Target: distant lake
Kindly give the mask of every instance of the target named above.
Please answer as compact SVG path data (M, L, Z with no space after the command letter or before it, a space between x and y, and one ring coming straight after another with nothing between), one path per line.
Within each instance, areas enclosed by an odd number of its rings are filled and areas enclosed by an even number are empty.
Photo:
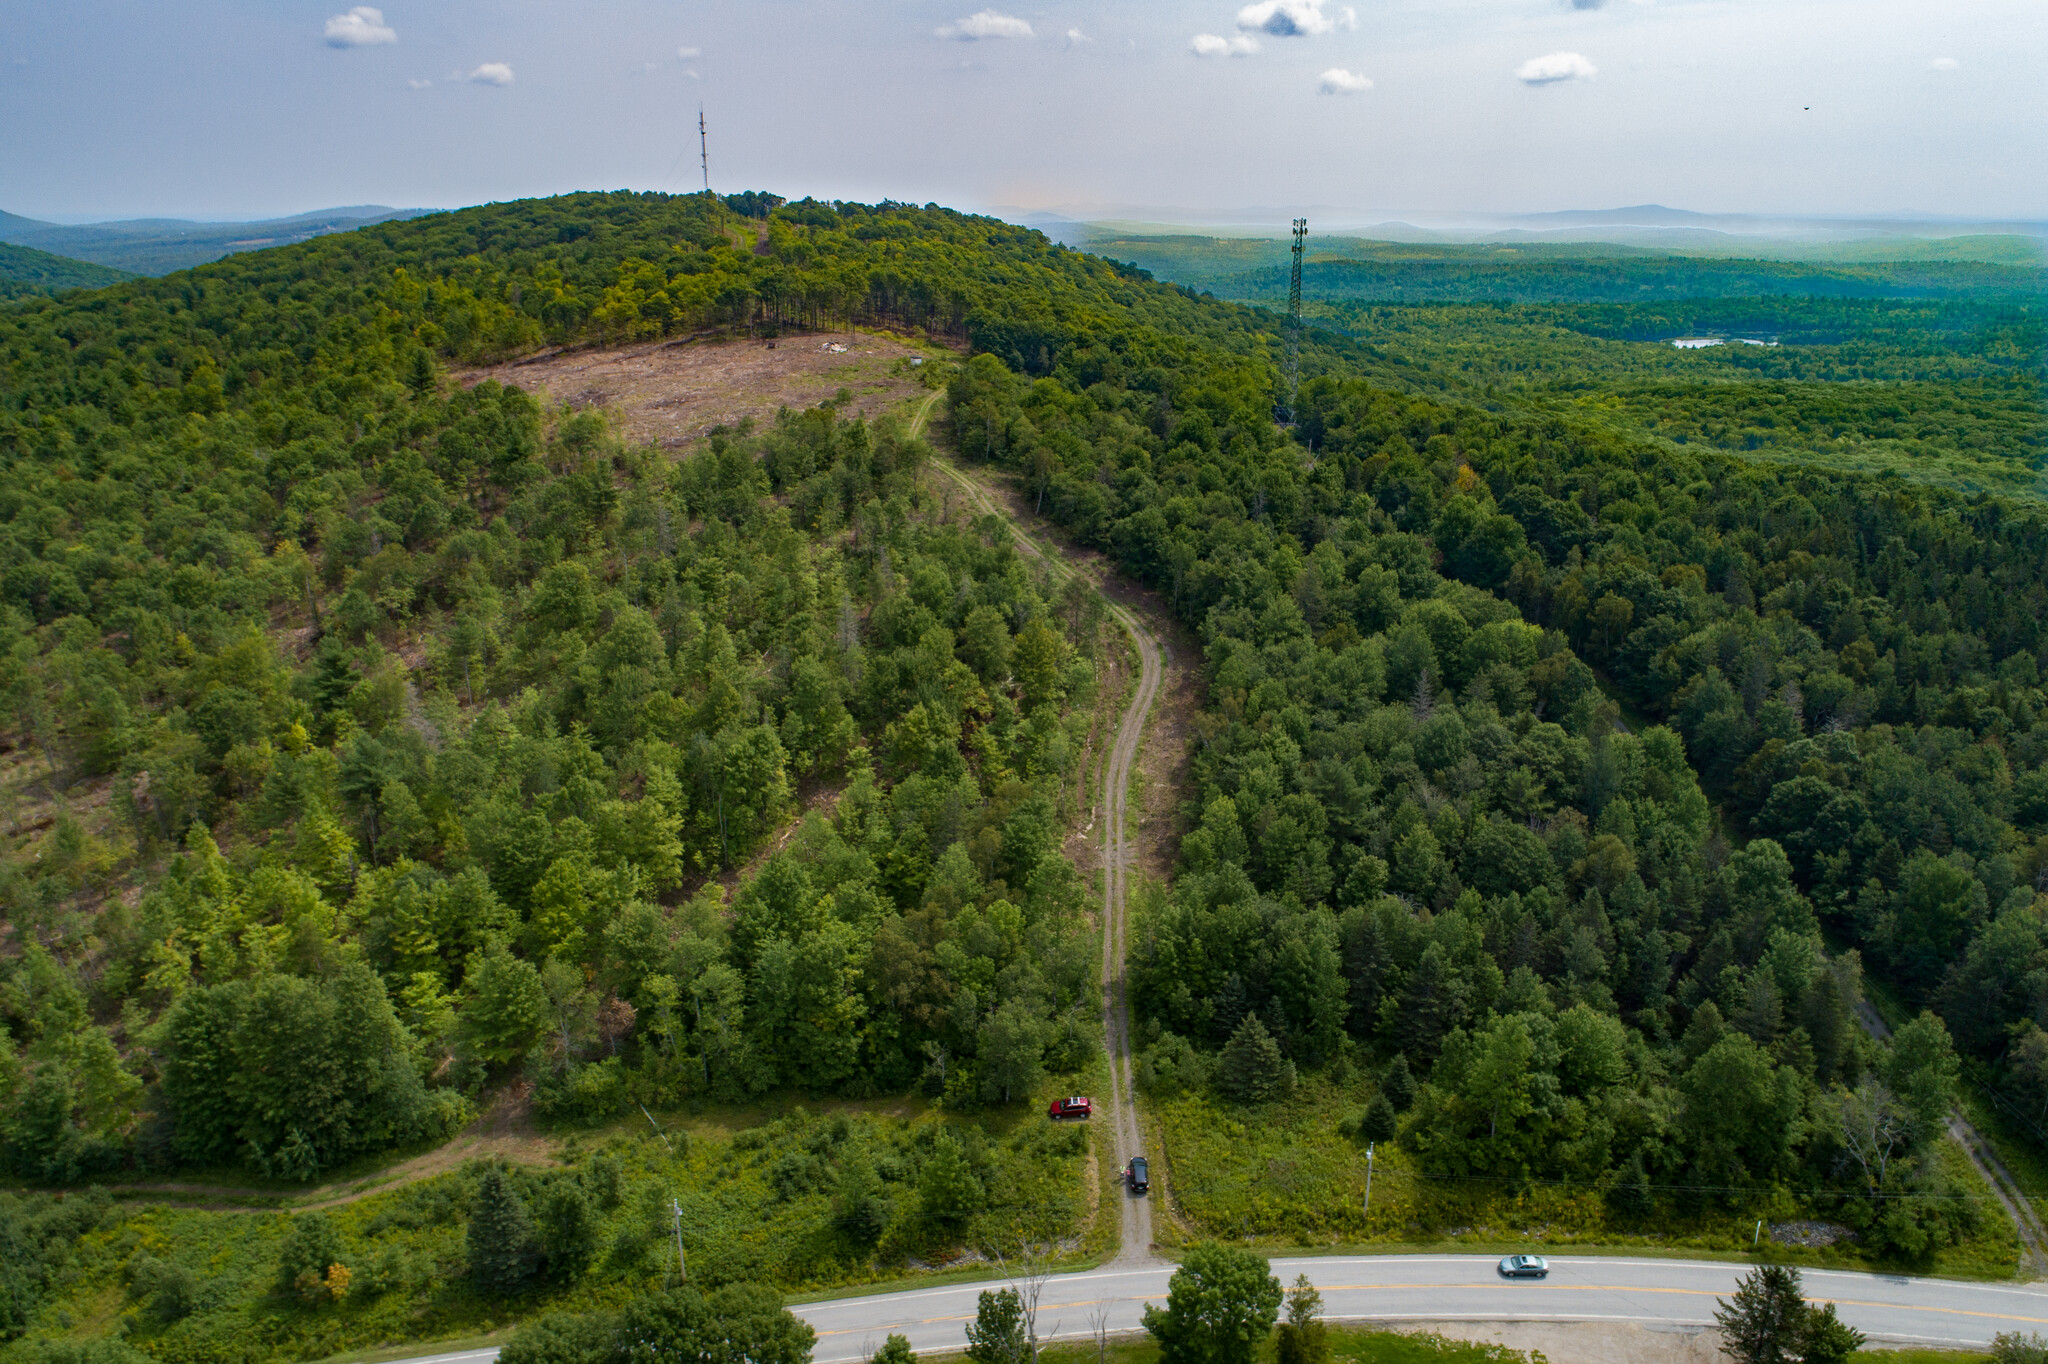
M1727 344L1729 339L1721 338L1691 337L1672 339L1669 344L1679 349L1699 349ZM1763 346L1778 346L1779 341L1753 338L1731 338L1736 344Z

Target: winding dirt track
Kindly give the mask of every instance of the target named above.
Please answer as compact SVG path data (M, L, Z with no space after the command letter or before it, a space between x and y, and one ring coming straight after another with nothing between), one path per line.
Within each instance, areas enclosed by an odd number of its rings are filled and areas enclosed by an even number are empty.
M1096 589L1109 614L1130 637L1140 662L1138 679L1122 715L1104 771L1102 788L1104 931L1102 968L1106 1041L1112 1089L1103 1116L1110 1120L1119 1169L1144 1151L1143 1132L1136 1109L1132 1070L1130 1009L1124 967L1127 948L1128 894L1135 854L1128 795L1147 720L1161 689L1166 657L1163 642L1131 610ZM1040 544L1017 524L978 475L934 454L935 467L958 486L981 512L1001 517L1023 554L1043 565L1062 582L1077 575L1055 547ZM1153 1263L1150 1197L1133 1197L1123 1192L1117 1265ZM910 433L916 435L941 395L935 392L920 406Z

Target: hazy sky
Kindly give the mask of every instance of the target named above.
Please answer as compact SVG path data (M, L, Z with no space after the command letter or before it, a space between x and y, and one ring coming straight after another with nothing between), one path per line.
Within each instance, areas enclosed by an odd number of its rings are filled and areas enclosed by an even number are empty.
M1526 211L1653 202L1708 211L2048 216L2048 0L1358 0L1348 7L1325 0L1073 0L1069 3L632 0L389 0L374 8L305 0L0 0L0 208L31 216L266 216L350 203L447 206L581 188L696 189L698 104L710 119L712 185L804 195L1101 211L1150 205L1196 212L1316 204L1387 213L1428 209Z

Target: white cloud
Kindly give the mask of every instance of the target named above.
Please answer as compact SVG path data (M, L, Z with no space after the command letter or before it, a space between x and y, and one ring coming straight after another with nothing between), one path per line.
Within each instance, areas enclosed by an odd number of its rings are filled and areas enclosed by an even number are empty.
M1364 92L1373 88L1373 81L1360 74L1341 68L1333 67L1323 72L1319 78L1318 88L1320 93L1328 95L1346 95Z
M471 83L486 84L503 87L514 82L514 74L508 63L482 63L464 78Z
M1590 80L1596 75L1597 68L1583 56L1574 52L1555 52L1527 60L1515 71L1515 78L1528 85L1537 86L1569 81Z
M1198 34L1191 40L1190 50L1199 57L1247 56L1260 50L1256 39L1242 35L1227 37L1211 34Z
M1066 40L1069 46L1074 46L1094 41L1078 28L1069 28L1066 32Z
M677 57L686 60L694 59L702 55L701 48L690 46L682 46L677 49Z
M1931 61L1930 66L1932 70L1945 72L1959 70L1960 63L1954 57L1937 57Z
M935 36L966 41L990 39L1032 38L1034 34L1030 24L1025 20L990 9L986 9L935 30Z
M1347 6L1336 11L1334 16L1323 13L1324 0L1257 0L1239 10L1236 22L1239 29L1248 32L1261 32L1278 37L1314 36L1328 33L1339 27L1355 28L1357 23L1355 11Z
M428 79L411 79L407 81L410 89L417 90L424 90L430 88L433 84L432 80Z
M324 40L330 47L347 48L397 43L397 35L394 29L386 25L382 11L370 6L357 6L342 14L330 17L325 23Z

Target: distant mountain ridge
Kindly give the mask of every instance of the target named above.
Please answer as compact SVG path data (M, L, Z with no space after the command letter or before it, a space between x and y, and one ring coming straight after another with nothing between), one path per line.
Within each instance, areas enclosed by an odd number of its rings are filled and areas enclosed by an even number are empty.
M375 205L330 208L279 219L242 222L212 222L151 218L73 225L56 224L0 211L0 243L26 247L135 274L158 275L212 261L236 252L298 242L329 233L348 231L380 222L408 219L439 211L432 209L398 209Z
M1866 217L1707 213L1647 204L1607 209L1577 209L1543 213L1413 212L1382 214L1324 205L1289 208L1252 208L1203 214L1167 209L1137 209L1089 215L1073 211L997 211L1070 246L1085 249L1101 239L1192 234L1231 238L1282 239L1288 218L1307 215L1313 237L1335 236L1420 244L1560 244L1632 247L1667 254L1824 259L1959 258L2038 266L2048 257L2048 221L1947 218L1907 214Z

